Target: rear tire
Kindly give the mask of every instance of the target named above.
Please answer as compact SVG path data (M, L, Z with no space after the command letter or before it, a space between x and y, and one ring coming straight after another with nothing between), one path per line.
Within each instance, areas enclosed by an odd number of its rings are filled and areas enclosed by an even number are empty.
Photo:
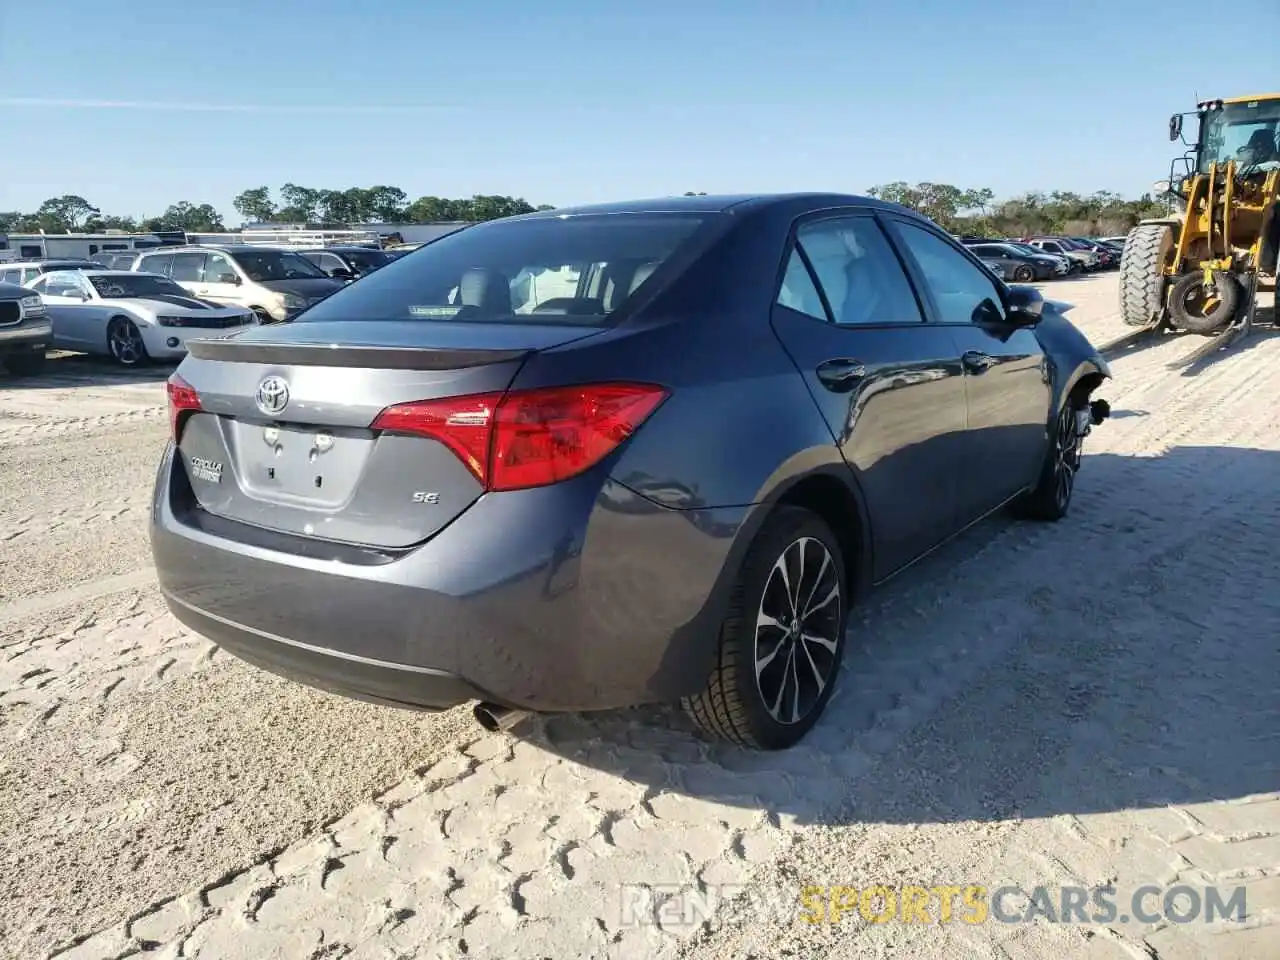
M1163 296L1165 279L1163 271L1176 239L1174 225L1167 223L1150 223L1137 225L1128 235L1120 261L1121 318L1126 325L1134 327L1145 327L1162 315L1164 309Z
M1081 462L1082 438L1078 435L1074 400L1068 398L1057 418L1036 486L1011 504L1010 509L1014 516L1023 519L1047 522L1055 522L1063 518L1069 510L1074 489L1075 477Z
M46 353L44 349L5 355L0 361L8 373L15 378L33 377L41 373L45 366L46 360Z
M1234 275L1223 271L1212 271L1216 291L1217 305L1209 312L1188 303L1204 296L1203 281L1203 271L1197 270L1178 278L1171 289L1169 297L1169 309L1171 321L1176 328L1193 334L1208 335L1216 332L1230 323L1236 312L1243 294L1242 286Z
M766 750L786 749L799 742L818 721L828 702L839 673L848 616L848 579L839 541L819 515L801 508L781 506L767 519L752 542L731 595L727 614L721 627L716 663L704 691L681 702L693 721L707 733L736 744Z

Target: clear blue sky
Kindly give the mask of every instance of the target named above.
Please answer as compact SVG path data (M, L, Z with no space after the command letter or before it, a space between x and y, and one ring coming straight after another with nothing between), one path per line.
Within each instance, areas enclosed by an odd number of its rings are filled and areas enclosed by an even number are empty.
M890 180L933 180L994 189L999 197L1030 189L1113 190L1136 196L1168 172L1167 115L1193 106L1193 96L1226 96L1280 89L1280 0L1232 0L1230 13L1245 26L1237 36L1203 25L1203 5L1187 0L917 0L894 6L879 0L647 0L643 3L559 0L217 0L200 4L189 0L0 0L0 210L33 209L46 197L77 192L110 214L155 215L176 199L209 202L238 224L230 199L243 188L292 182L320 188L392 184L418 195L509 194L556 205L699 190L722 192L822 189L856 192Z

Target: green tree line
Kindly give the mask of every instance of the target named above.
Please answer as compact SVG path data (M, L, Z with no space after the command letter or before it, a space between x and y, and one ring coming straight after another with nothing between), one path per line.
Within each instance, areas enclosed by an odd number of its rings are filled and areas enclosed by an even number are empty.
M1126 199L1116 192L1100 191L1087 195L1067 191L1031 192L999 201L990 188L962 188L949 184L924 182L913 184L899 181L871 188L868 193L872 196L909 207L927 216L953 233L987 236L1013 236L1057 234L1075 236L1109 236L1126 234L1139 220L1166 216L1168 209L1165 202L1147 193L1136 199Z
M1166 204L1148 193L1134 200L1106 190L1086 195L1065 191L1033 192L998 201L990 188L962 188L951 184L926 182L911 184L901 181L870 187L867 194L915 209L952 232L997 236L1055 234L1106 236L1124 234L1141 219L1165 215ZM274 195L267 185L246 189L233 199L233 206L246 222L306 223L316 226L341 226L385 223L476 222L553 208L549 205L534 206L522 198L480 194L467 199L423 196L411 201L401 188L382 185L335 190L311 188L287 182ZM78 194L47 199L34 213L0 212L0 232L98 232L110 229L133 231L180 229L195 232L219 232L229 229L213 205L184 200L170 205L160 216L136 217L105 214Z
M452 221L476 222L553 208L549 205L534 206L522 198L482 194L467 198L420 197L410 202L401 188L382 186L328 190L285 184L274 199L268 186L244 190L233 199L233 206L247 222L307 223L317 226L339 226L385 223L422 223ZM66 195L45 200L35 212L0 212L0 232L35 233L99 232L112 229L141 232L165 229L180 229L193 232L222 232L229 229L213 205L184 200L172 204L158 216L138 217L107 214L80 195Z

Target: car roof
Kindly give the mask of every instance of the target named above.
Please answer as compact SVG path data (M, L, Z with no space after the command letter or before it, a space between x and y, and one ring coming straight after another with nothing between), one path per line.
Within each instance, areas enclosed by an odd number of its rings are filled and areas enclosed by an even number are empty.
M381 249L372 247L357 245L330 245L323 246L299 248L295 251L300 253L309 252L331 252L336 253L359 252L383 252Z
M39 258L0 262L0 268L25 267L39 266L46 267L51 267L61 264L77 265L82 264L90 264L96 262L88 259L72 258Z
M224 244L191 244L179 246L167 246L150 248L138 252L144 255L180 253L196 253L214 251L231 253L244 252L297 252L293 249L262 245L226 243Z
M795 205L807 205L817 209L829 206L863 206L908 213L923 220L919 213L907 207L862 195L816 192L797 192L793 193L729 194L665 197L582 205L524 214L513 218L518 220L547 219L574 216L628 213L722 213L764 209L772 206Z
M57 270L48 271L48 273L73 273L89 277L112 277L116 276L123 277L148 276L165 278L163 274L155 273L148 271L138 271L116 270L105 268L98 269L79 269Z

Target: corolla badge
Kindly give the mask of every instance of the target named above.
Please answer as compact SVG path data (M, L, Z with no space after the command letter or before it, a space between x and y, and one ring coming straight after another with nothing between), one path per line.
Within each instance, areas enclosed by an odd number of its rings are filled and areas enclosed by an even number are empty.
M265 414L273 417L277 416L284 411L288 404L290 396L287 382L281 377L272 375L263 379L257 389L255 398L258 408Z

